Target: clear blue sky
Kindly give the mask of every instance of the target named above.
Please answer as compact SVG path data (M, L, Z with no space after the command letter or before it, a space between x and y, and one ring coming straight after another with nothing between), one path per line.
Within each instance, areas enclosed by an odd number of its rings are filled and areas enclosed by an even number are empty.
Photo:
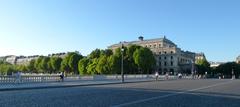
M79 51L84 55L88 54L93 50L97 48L104 49L109 45L123 41L127 41L136 40L138 36L143 35L146 39L163 37L161 36L165 35L182 49L197 52L204 52L209 61L233 61L240 53L239 43L240 39L240 0L0 0L0 56L12 54L13 55L34 55L36 54L45 55L56 52Z

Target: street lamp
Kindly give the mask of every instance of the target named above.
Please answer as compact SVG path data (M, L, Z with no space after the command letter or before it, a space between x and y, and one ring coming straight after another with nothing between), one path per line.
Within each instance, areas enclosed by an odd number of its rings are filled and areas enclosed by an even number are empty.
M124 45L122 43L121 50L122 57L121 64L121 71L122 83L124 83L124 78L123 67L123 63L124 57L123 59L124 49Z
M195 67L194 69L195 64L193 60L191 60L191 67L192 77L194 80L194 74L196 74L196 71L194 72Z
M235 79L234 70L232 67L232 80Z

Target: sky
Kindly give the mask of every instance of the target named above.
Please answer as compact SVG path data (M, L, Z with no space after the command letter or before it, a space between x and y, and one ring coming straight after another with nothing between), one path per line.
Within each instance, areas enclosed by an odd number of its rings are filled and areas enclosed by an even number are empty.
M0 56L11 55L44 55L59 52L79 51L82 55L87 55L96 48L105 49L112 44L118 43L121 41L130 41L137 40L138 36L143 36L145 39L160 38L164 35L180 47L182 50L196 52L203 52L209 61L235 61L236 57L240 54L239 41L240 43L240 1L238 0L0 0Z

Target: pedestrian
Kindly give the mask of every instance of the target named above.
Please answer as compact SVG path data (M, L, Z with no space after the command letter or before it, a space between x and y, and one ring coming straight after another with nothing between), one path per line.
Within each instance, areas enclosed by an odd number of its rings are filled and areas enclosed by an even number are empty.
M60 77L61 82L65 81L64 80L64 74L65 73L61 72Z
M15 82L18 83L22 82L21 81L21 73L18 71L16 74L16 78Z
M182 74L180 72L178 75L179 80L180 79L182 78Z
M157 71L155 72L156 82L158 80L159 74Z
M166 80L170 79L169 78L169 74L167 72L165 76Z

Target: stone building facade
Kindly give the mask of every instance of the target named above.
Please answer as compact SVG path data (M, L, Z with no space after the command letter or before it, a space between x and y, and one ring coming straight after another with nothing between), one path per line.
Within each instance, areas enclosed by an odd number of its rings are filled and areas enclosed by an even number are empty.
M196 52L195 57L196 62L198 60L202 60L207 58L205 56L204 53L197 53Z
M153 53L156 59L156 71L157 71L161 74L169 73L173 74L182 73L192 73L190 72L194 70L194 65L193 67L195 60L195 53L187 51L184 51L182 50L175 44L164 36L163 38L152 39L144 40L145 39L141 36L140 36L138 41L124 42L123 42L109 46L108 48L113 50L114 51L123 45L125 46L138 45L149 48Z
M39 55L27 56L20 56L10 55L8 56L0 57L0 61L4 61L11 64L16 65L25 65L29 64L31 60L35 60L39 58ZM58 57L63 58L68 54L66 53L52 53L54 54L49 54L48 57Z
M236 59L236 63L240 64L240 54Z

